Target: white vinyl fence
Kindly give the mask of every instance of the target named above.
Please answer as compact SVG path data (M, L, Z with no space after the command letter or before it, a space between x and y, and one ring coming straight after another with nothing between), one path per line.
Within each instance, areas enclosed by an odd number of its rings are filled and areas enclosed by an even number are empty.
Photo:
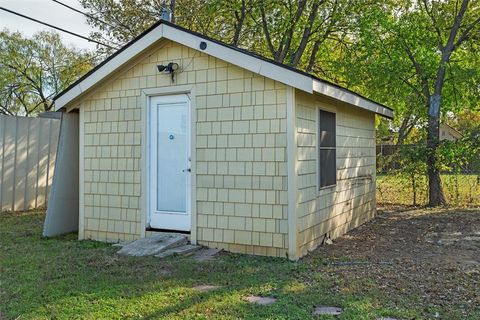
M60 119L19 117L0 115L0 211L18 211L37 208L46 208L49 190L52 182L60 125Z

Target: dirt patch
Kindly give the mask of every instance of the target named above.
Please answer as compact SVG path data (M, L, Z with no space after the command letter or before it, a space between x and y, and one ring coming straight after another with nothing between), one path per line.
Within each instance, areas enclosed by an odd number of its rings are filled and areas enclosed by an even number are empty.
M364 279L365 285L357 290L378 290L387 295L394 301L400 301L407 296L418 301L418 305L430 310L449 306L457 309L466 314L480 307L480 242L480 210L424 209L387 209L380 212L375 219L340 238L334 241L333 245L321 247L304 260L323 258L325 262L317 271L332 273L346 280L333 285L332 290L341 292L347 290L352 290L348 282L352 280Z
M211 248L205 248L200 250L194 255L194 259L199 262L209 261L213 261L217 260L217 258L222 251L221 249Z
M100 255L96 254L92 254L89 258L87 262L87 266L97 269L101 269L108 268L117 264L119 260L120 259L116 256L105 253L106 254Z

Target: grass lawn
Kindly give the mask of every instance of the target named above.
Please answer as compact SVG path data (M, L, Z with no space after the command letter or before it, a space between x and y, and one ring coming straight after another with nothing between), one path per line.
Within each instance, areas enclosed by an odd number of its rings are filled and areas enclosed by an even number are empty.
M438 312L441 319L480 319L480 311L459 300L457 305L450 303L444 305L423 301L420 292L400 291L397 284L392 284L393 288L386 288L390 282L377 276L394 271L387 265L385 270L375 271L376 265L362 265L350 267L334 266L333 262L350 261L348 238L338 241L339 249L329 245L326 251L320 250L296 264L282 259L230 254L222 254L217 261L198 262L188 257L175 257L166 259L121 257L114 253L118 249L107 244L91 241L76 241L76 233L53 239L41 238L41 232L44 215L42 212L0 213L0 319L71 319L141 319L191 319L214 318L302 319L315 318L312 314L314 306L320 305L343 307L343 314L335 319L375 319L382 317L394 317L400 319L430 319ZM250 294L276 297L278 302L268 306L250 304L243 299ZM217 290L202 293L192 288L203 284L222 286ZM472 292L467 298L476 302L477 296ZM331 315L322 319L334 319Z

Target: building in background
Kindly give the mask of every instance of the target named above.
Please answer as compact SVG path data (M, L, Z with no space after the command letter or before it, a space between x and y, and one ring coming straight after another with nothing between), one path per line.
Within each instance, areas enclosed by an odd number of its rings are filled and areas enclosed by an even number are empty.
M463 136L461 133L454 128L449 125L445 123L441 123L440 126L440 131L439 136L440 140L444 140L455 141L462 138Z

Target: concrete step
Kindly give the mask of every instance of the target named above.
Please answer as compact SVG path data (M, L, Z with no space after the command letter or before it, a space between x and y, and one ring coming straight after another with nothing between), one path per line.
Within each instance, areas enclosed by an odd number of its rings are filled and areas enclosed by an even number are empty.
M200 249L201 247L202 246L190 245L192 244L188 244L186 245L177 247L167 250L155 255L155 257L164 258L173 255L187 255L192 253Z
M147 238L154 237L158 234L179 234L177 233L162 231L157 231L147 230L145 234L146 239ZM190 241L190 234L185 233L184 235L187 237L188 241Z
M188 242L187 236L183 234L167 233L159 233L146 238L142 238L129 243L123 246L117 253L121 255L134 256L150 256L157 255L167 250L178 247L186 245Z

